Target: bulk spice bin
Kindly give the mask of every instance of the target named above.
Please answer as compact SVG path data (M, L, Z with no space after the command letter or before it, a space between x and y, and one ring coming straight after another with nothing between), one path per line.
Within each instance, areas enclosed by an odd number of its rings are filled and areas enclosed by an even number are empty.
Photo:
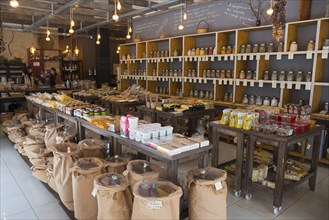
M136 183L133 187L134 201L133 206L132 217L131 219L169 219L179 219L180 202L180 198L183 193L181 188L177 186L170 182L164 181L160 181L144 180Z
M97 198L98 212L97 219L119 219L128 220L131 218L132 206L132 197L131 193L129 189L129 182L126 177L121 174L116 174L111 172L104 174L95 177L94 182L94 189L93 193Z
M82 153L84 157L93 157L104 158L104 148L105 144L103 141L96 139L83 139L85 140L81 140L78 145L79 145L82 150Z
M64 205L68 209L72 211L74 210L73 202L72 179L71 168L74 166L75 160L76 162L81 152L81 151L77 144L73 143L64 143L55 145L51 148L54 155L53 168L53 174L56 187L61 200Z
M188 205L189 219L227 219L226 206L227 190L227 186L225 181L227 176L226 171L210 167L203 169L196 169L189 171L187 175L188 185Z
M121 174L126 170L126 167L131 158L127 156L122 156L116 155L113 157L107 158L105 161L105 166L107 170L107 172L112 173L110 172Z
M96 198L92 196L93 187L94 183L94 178L102 173L103 165L103 161L95 157L85 157L79 159L75 162L74 166L71 170L72 174L73 200L74 210L74 215L76 219L96 219L97 215L97 202Z

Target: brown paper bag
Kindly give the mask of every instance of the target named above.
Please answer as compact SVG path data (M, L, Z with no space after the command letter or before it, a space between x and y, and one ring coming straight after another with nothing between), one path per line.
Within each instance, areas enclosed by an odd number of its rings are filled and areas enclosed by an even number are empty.
M97 176L94 181L94 187L97 193L98 214L97 219L110 219L117 219L128 220L131 218L132 204L132 197L129 188L129 184L128 180L124 176L120 174L111 173L107 173L102 175ZM116 177L119 183L118 185L114 185L110 183L105 185L102 180L105 178L112 179L112 174Z
M226 171L215 168L209 167L204 169L196 169L189 171L187 176L188 182L188 195L189 219L227 219L226 203L227 191L227 186L225 181L227 176ZM206 171L204 175L208 176L207 179L199 179L202 171ZM197 179L196 176L200 176Z
M14 129L8 130L8 136L9 140L13 142L13 143L17 143L22 142L24 138L27 134L26 134L25 130L24 130L21 128L17 129Z
M74 166L74 162L76 161L81 150L75 143L65 143L61 144L54 145L51 149L53 150L54 157L53 168L53 173L54 179L58 193L65 207L72 211L74 210L73 203L72 180L72 175L70 169Z
M53 123L46 126L45 139L44 137L46 147L49 148L54 145L56 144L56 136L58 132L59 129L63 127L64 126L59 124Z
M103 161L95 157L91 157L87 158L81 158L76 161L74 166L71 170L72 174L72 179L74 207L74 215L76 219L97 219L97 202L96 198L92 196L92 192L94 187L94 178L102 173L103 165ZM83 165L94 164L95 167L88 168Z
M104 158L104 147L105 143L103 141L96 139L84 139L79 142L79 146L81 147L82 151L84 157L93 157Z
M134 199L132 215L132 219L141 219L145 220L150 219L179 219L180 207L180 198L183 193L181 188L168 181L156 181L156 185L159 186L169 187L175 191L171 193L165 197L144 197L140 194L139 187L144 181L139 181L134 185L133 189ZM153 185L150 182L149 185Z
M113 157L109 157L111 158L106 159L105 163L105 167L106 167L108 173L113 173L122 174L126 169L126 167L131 158L127 156L122 156L116 155Z

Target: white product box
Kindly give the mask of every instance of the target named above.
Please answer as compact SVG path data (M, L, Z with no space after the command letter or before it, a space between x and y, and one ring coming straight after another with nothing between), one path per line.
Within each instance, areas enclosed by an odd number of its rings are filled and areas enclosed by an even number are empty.
M190 138L186 138L188 139L199 143L200 145L200 147L204 147L209 145L209 140L207 140L202 137L188 137Z

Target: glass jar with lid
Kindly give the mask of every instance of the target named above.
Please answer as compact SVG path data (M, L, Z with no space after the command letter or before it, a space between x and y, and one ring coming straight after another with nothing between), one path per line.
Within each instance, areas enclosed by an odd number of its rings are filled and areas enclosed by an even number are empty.
M274 47L273 43L269 43L267 47L267 52L273 52L274 51Z
M254 44L252 51L252 53L258 53L259 52L259 48L258 44Z
M280 71L279 78L280 81L285 81L285 71Z
M227 70L226 73L226 78L233 78L233 75L232 75L230 70Z
M201 55L200 54L200 50L201 49L197 48L195 54L197 56Z
M192 72L192 77L196 77L196 70L193 69Z
M220 78L221 74L220 75L220 70L217 70L216 73L216 78Z
M213 55L213 49L214 48L210 47L208 53L209 55Z
M211 77L214 78L216 77L216 71L215 70L211 70Z
M180 91L177 87L176 92L176 96L179 96L180 92Z
M165 55L165 51L161 51L160 54L161 57L164 57Z
M203 70L203 77L207 77L207 70Z
M265 80L269 80L270 78L269 71L267 70L265 71L264 72L263 79Z
M169 73L170 76L173 76L174 72L173 74L173 70L170 70Z
M251 45L248 44L246 47L246 53L251 53L252 51Z
M308 71L306 75L306 77L305 81L307 82L311 82L312 78L312 74L311 71Z
M194 90L194 97L196 97L197 98L199 94L197 90Z
M180 76L181 78L182 74L182 70L180 68L178 71L178 76Z
M163 88L161 87L159 87L159 93L162 94L163 92Z
M200 99L204 98L204 91L201 90L199 93L199 98L202 98Z
M203 98L208 99L209 99L209 91L206 91L205 93L205 97Z
M263 42L261 45L260 43L259 52L260 53L265 53L266 51L266 46Z
M154 68L152 74L154 76L156 76L156 70Z
M250 95L249 100L249 104L254 105L255 103L255 99L254 95Z
M240 73L239 78L241 79L245 79L246 75L244 70L241 70Z
M294 72L293 71L289 71L287 75L287 81L294 81Z
M158 58L161 57L161 51L157 51L157 56Z
M177 57L178 55L178 51L176 50L174 50L174 56Z
M278 48L278 52L283 52L284 50L284 46L283 42L280 42Z
M162 76L166 76L166 71L164 69L162 72Z
M226 47L224 46L222 46L221 50L221 54L226 54Z
M207 70L207 74L206 77L210 78L211 76L211 70Z
M290 47L289 51L292 52L296 52L298 49L298 45L296 41L292 41L290 45Z
M196 49L194 47L191 52L191 56L195 56L196 54ZM200 53L201 53L201 52L200 51Z
M248 104L249 102L248 96L246 93L243 97L242 103L244 104Z
M209 55L208 52L208 48L205 48L205 55Z
M159 93L159 87L156 87L155 89L155 93Z
M248 70L246 75L246 79L249 80L251 80L253 76L251 71L249 70Z
M241 45L240 52L241 53L245 53L246 51L246 49L245 45Z
M276 107L278 106L278 99L276 97L272 97L271 104L271 106Z
M173 76L176 77L178 76L178 72L175 68Z
M325 50L329 50L329 39L325 39L327 40L324 40L322 49Z
M233 93L230 93L229 98L229 102L233 102Z
M209 99L213 99L213 92L211 90L209 93Z
M253 80L257 80L257 72L255 71L253 71L253 75L252 78Z
M307 47L307 51L313 51L315 47L314 41L312 40L310 40Z
M204 48L201 48L200 51L200 55L205 55L205 51Z
M278 80L278 75L277 71L272 71L271 78L271 80Z
M226 74L225 70L221 70L220 77L221 78L225 78L226 76Z
M266 106L270 106L270 102L269 97L266 96L263 101L263 105Z
M302 71L298 71L296 75L296 81L299 82L303 81L303 72Z
M229 98L229 97L228 93L225 93L224 96L224 101L227 102Z
M232 54L232 47L231 46L227 46L226 54Z
M194 91L192 90L190 90L189 95L189 97L193 97L194 93Z
M256 98L256 105L262 105L263 101L261 96L258 95Z
M192 55L192 50L190 49L188 49L187 55L190 56Z

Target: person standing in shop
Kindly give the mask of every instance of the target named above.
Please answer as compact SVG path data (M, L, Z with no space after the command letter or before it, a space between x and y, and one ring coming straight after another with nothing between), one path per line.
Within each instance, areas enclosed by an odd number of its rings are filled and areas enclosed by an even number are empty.
M55 86L56 83L57 73L55 68L51 68L50 70L49 81L49 85L51 86Z
M29 65L25 70L24 69L22 76L23 74L24 84L29 88L34 87L35 83L35 80L33 76L32 69Z
M56 85L60 85L63 84L62 77L62 75L60 71L59 71L56 76L56 77L55 81Z

